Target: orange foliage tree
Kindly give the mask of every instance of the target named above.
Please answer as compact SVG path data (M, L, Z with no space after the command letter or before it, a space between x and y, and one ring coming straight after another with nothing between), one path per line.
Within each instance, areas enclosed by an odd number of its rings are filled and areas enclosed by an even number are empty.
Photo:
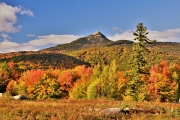
M26 82L27 88L27 93L31 96L33 96L34 93L33 93L35 90L34 86L39 80L40 82L41 77L44 75L44 71L42 70L32 70L30 71L29 72L29 73L25 82Z
M124 71L121 71L117 72L118 81L117 85L120 93L119 99L123 99L125 97L125 93L127 88L128 78L127 79L124 75Z
M78 79L82 77L90 77L92 75L93 71L94 70L90 67L87 67L84 65L80 66L77 66L74 70L76 74L76 78Z
M8 84L6 88L7 93L8 92L12 91L14 83L14 80L11 80Z
M59 76L58 80L60 84L60 88L65 91L69 91L74 85L75 79L75 75L71 72L73 71L68 70L64 72L63 71L62 75Z
M38 81L39 81L42 76L43 76L44 72L43 70L31 70L29 73L28 78L27 76L26 84L29 86L33 85Z
M51 68L47 70L46 71L45 73L49 78L58 80L58 78L62 70L60 69L51 69Z
M164 59L159 65L155 66L153 66L150 70L150 75L148 80L147 81L147 91L149 96L149 100L154 101L158 101L162 102L174 100L173 99L175 91L176 82L172 80L172 74L170 70L169 65L166 60L165 62Z

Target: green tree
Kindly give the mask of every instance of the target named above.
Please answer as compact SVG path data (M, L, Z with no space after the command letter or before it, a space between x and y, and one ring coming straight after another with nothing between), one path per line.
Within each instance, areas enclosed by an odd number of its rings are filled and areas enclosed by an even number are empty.
M70 99L86 99L87 97L87 88L89 84L89 79L80 78L82 79L78 79L74 84L74 87L69 91L69 95Z
M98 91L98 85L102 84L101 83L101 81L100 77L102 74L102 66L99 64L95 66L93 70L93 74L92 74L89 82L87 88L87 93L86 91L87 97L87 99L94 99L100 96L100 91Z
M100 79L96 79L98 80L92 82L87 88L87 99L91 99L89 100L97 98L99 96L98 93L98 86L100 83Z
M137 90L143 85L143 82L141 80L141 74L146 74L145 66L147 63L147 62L144 56L146 53L147 55L149 51L150 52L144 45L146 43L151 43L155 42L155 40L151 40L147 37L148 31L147 33L147 28L143 26L143 23L138 23L136 27L137 27L136 31L133 32L134 37L135 36L134 40L136 41L138 41L133 43L132 52L130 59L131 70L130 72L126 72L126 76L130 77L129 78L127 94L127 96L131 96L134 100L138 100L138 94L141 92Z
M147 28L143 26L143 23L138 23L136 27L137 28L136 31L133 32L133 35L137 37L134 38L135 41L136 39L139 43L143 44L141 43L152 43L157 41L155 40L150 40L147 36L148 33L149 35L149 32L147 32Z
M119 95L118 88L118 82L117 71L117 67L116 62L114 59L110 64L110 65L105 66L102 73L100 77L101 81L101 95L104 97L112 99L118 99Z
M15 81L13 85L12 92L12 93L16 95L20 94L23 95L27 95L27 87L25 81L20 81L19 83Z
M173 80L175 80L177 84L176 87L176 101L179 101L180 99L180 62L174 66L173 71L173 75L172 76Z

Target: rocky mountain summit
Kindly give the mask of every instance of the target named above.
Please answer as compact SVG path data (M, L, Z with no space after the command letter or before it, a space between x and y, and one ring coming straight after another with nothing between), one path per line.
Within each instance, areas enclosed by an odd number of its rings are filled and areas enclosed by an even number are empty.
M106 38L101 32L97 31L92 34L87 37L99 37Z

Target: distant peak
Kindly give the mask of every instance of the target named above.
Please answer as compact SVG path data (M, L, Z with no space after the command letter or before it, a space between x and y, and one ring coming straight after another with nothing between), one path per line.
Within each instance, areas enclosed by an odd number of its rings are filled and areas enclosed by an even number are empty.
M97 31L92 34L94 36L100 36L106 38L101 32Z
M95 32L91 35L103 34L98 31Z

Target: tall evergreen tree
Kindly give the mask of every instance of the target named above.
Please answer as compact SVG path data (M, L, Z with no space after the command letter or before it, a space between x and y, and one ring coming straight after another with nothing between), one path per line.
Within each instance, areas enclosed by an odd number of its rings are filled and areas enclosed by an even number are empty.
M137 27L136 31L133 32L133 35L137 36L133 39L136 40L140 43L142 44L143 43L152 43L157 41L155 40L150 40L147 36L148 33L149 35L149 32L147 32L147 28L143 26L143 23L138 23L136 27Z
M138 23L136 27L137 27L136 31L133 32L134 37L135 36L134 40L138 42L134 42L133 44L131 57L130 58L131 70L130 72L126 72L126 74L129 78L128 87L129 89L127 91L127 96L131 96L134 100L138 100L138 96L139 92L138 89L144 84L141 81L141 74L145 74L145 66L147 62L146 61L144 57L144 53L145 55L148 51L149 52L147 48L143 45L146 43L152 43L156 41L154 40L150 40L147 36L148 32L147 31L146 32L147 28L143 26L143 23Z
M144 67L146 63L146 61L144 57L144 53L145 54L150 51L144 46L146 42L147 43L153 43L157 40L151 40L146 36L150 33L148 31L147 33L147 28L143 26L143 23L138 23L136 27L137 27L136 31L133 32L134 37L135 36L134 40L138 42L133 43L133 49L132 47L133 53L131 57L130 62L132 66L131 67L136 70L137 73L142 73L146 72L144 71Z

